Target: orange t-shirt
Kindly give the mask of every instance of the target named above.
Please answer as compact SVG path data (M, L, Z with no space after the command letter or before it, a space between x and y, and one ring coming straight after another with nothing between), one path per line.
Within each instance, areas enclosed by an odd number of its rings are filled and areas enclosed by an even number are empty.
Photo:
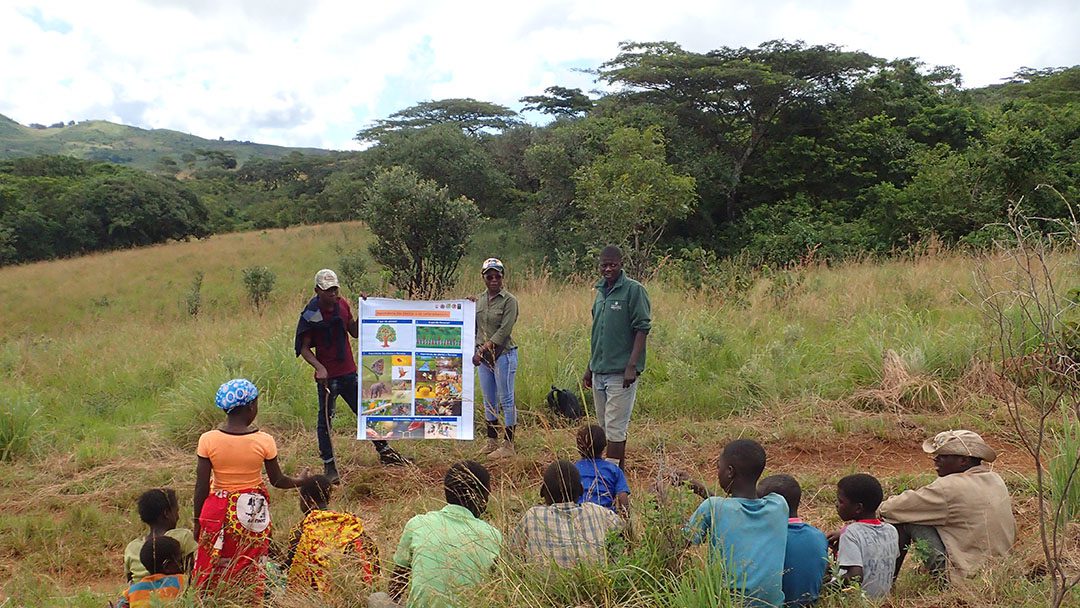
M276 458L278 454L275 441L272 436L260 430L240 435L231 434L215 429L202 434L198 442L197 455L209 459L212 466L211 491L223 490L231 492L262 486L262 472L265 461Z

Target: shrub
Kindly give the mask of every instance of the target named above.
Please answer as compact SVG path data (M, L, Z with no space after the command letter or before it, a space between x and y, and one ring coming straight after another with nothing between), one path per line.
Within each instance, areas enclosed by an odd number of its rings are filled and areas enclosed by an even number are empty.
M32 402L24 398L15 398L7 403L0 413L0 462L10 462L28 453L34 431L34 420L39 411Z
M186 298L187 313L192 317L197 317L201 309L201 290L204 274L202 271L196 271L190 288Z
M440 188L436 182L422 179L411 170L401 166L382 170L375 178L362 209L363 218L376 238L370 248L371 256L388 270L391 283L412 298L437 298L452 286L458 265L470 242L479 214L475 203L466 197L451 198L446 188Z
M254 266L243 269L243 281L245 285L250 302L258 309L261 309L262 305L266 303L273 288L276 280L275 274L265 266Z
M341 252L338 263L338 276L341 282L352 297L371 288L366 276L368 268L367 261L362 251L358 250L346 250Z

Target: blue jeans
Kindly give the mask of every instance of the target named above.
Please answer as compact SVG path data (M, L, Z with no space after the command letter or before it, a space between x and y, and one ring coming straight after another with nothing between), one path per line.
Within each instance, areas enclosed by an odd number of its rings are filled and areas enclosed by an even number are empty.
M495 362L494 369L483 363L478 367L479 377L484 404L485 418L488 422L497 422L501 411L504 426L510 427L516 424L516 412L514 392L514 384L518 361L517 348L503 352Z
M320 456L325 465L334 461L334 455L331 437L332 422L335 415L336 397L341 396L355 415L358 411L358 376L356 372L328 379L325 384L317 383L319 409L317 425L317 434ZM385 441L372 441L376 451L381 453L389 447Z

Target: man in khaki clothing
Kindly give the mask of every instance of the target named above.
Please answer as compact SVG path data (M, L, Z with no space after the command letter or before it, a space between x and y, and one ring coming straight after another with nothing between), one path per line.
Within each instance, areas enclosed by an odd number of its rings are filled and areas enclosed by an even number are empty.
M954 580L974 574L992 557L1001 557L1008 553L1015 539L1016 529L1009 493L1001 477L982 463L995 461L996 453L977 433L965 430L943 431L923 443L923 451L932 455L939 478L928 485L887 499L879 506L880 517L895 526L899 534L900 554L896 566L897 575L912 540L924 540L932 551L927 565L932 572L940 576L946 573Z

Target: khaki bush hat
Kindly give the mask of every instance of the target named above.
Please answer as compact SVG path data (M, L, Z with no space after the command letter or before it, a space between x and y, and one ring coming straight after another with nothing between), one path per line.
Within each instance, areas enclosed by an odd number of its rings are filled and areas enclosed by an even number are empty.
M924 441L922 447L925 453L936 455L955 455L975 457L988 462L996 460L996 452L978 434L968 430L949 430L938 433L934 437Z
M315 277L315 286L322 290L326 290L335 287L340 287L336 273L330 269L323 269L318 271Z

